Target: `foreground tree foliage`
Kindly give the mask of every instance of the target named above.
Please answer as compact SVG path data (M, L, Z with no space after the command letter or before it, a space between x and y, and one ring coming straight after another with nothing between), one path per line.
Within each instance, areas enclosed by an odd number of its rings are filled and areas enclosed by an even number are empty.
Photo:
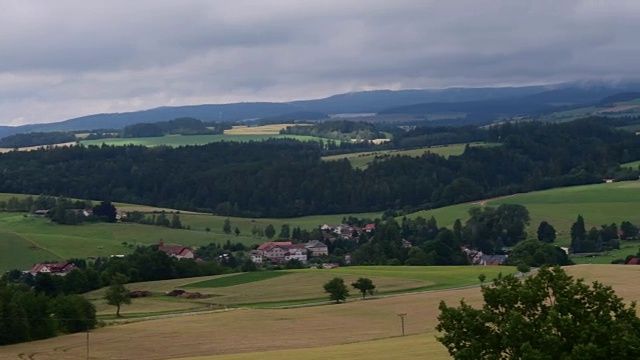
M440 303L439 323L436 328L442 334L436 339L445 345L454 359L566 359L635 359L640 348L640 320L636 314L635 302L628 306L614 292L611 287L595 282L589 285L568 275L560 267L550 268L540 268L537 275L522 280L511 276L499 277L492 284L481 287L485 303L481 309L472 308L462 300L459 307L448 307L444 302Z

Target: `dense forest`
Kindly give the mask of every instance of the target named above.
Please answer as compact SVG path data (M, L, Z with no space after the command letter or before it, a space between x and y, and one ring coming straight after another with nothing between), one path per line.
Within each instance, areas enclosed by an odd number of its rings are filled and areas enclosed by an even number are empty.
M62 295L52 296L23 283L8 282L5 276L0 281L0 345L5 345L53 337L60 334L84 331L94 328L96 324L96 309L89 301L78 295ZM51 275L45 275L52 279Z
M121 137L127 138L148 137L159 137L167 135L205 135L222 134L225 129L230 129L232 124L224 123L204 123L200 120L193 118L178 118L173 120L161 122L149 123L141 123L125 126L121 133Z
M0 139L0 147L5 148L17 148L44 145L48 145L72 142L76 140L75 134L70 132L34 132L32 133L27 133L11 135Z
M25 152L14 152L0 155L0 192L37 194L117 201L252 217L287 217L303 215L378 211L389 209L413 210L439 207L483 198L562 186L602 182L602 178L638 179L638 171L619 168L619 163L640 159L640 139L631 133L617 130L595 121L583 120L561 124L519 123L492 127L486 131L486 140L503 144L495 147L468 147L461 156L446 158L427 153L420 157L397 156L372 163L366 170L353 169L347 160L324 162L320 160L323 150L319 144L285 140L245 143L220 142L201 146L144 148L136 146L118 147L77 147Z

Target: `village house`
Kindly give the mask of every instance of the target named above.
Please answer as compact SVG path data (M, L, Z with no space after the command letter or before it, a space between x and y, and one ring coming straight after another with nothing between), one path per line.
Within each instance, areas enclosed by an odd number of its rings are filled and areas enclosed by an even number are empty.
M172 246L168 246L164 244L163 240L160 240L158 244L158 250L165 252L168 256L177 258L178 259L194 259L195 255L193 251L186 247L179 245Z
M312 240L305 244L305 248L311 252L311 256L313 257L322 256L328 256L329 252L328 250L328 246L322 242L318 240Z
M308 262L307 261L307 250L304 245L300 244L295 244L286 246L287 251L284 257L284 261L294 260L298 260L304 263Z
M248 253L248 254L252 262L256 264L263 264L264 260L264 256L263 256L262 252L261 252L257 250L253 250Z
M75 264L71 262L63 261L65 262L47 263L38 263L33 266L28 272L34 276L40 273L44 273L57 275L64 276L72 270L76 268Z
M370 233L376 229L376 225L374 223L370 223L370 224L365 225L362 230L368 233Z
M279 263L295 259L305 262L307 261L307 250L303 244L294 244L291 242L267 242L260 245L256 250L264 256L264 257L269 258L272 263Z

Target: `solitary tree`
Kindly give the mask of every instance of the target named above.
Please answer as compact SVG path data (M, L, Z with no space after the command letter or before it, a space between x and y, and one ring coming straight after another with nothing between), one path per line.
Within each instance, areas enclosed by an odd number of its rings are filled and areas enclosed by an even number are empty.
M360 278L351 284L351 286L358 290L362 293L362 298L365 299L366 294L368 294L372 295L376 287L373 283L369 278L364 278L360 277Z
M330 300L334 300L338 303L345 300L348 295L349 297L349 292L345 284L343 279L338 277L337 276L323 285L325 292L329 293Z
M637 356L640 339L640 320L636 314L635 302L627 307L610 287L595 282L589 285L568 275L559 267L552 268L542 267L536 275L523 280L513 276L499 277L491 284L482 286L484 305L480 309L469 306L463 299L458 307L448 307L444 302L440 303L439 324L435 327L441 333L436 339L446 346L453 359L566 359L625 359Z
M116 317L120 317L120 308L122 304L131 304L131 299L129 295L129 291L125 288L124 284L128 280L126 276L119 273L117 273L113 278L110 286L105 293L104 297L109 305L117 306Z
M229 218L226 218L223 225L223 232L228 235L231 233L231 226Z
M103 217L109 222L116 222L116 216L117 214L115 206L111 202L107 201L103 201L98 205L94 206L92 210L94 215L99 217Z
M239 228L237 227L235 227L234 232L236 236L239 236L241 232Z
M587 234L583 217L580 215L577 216L576 222L572 224L571 229L571 249L573 253L578 253L583 251L582 247L582 243L586 240L586 236Z
M290 237L290 228L289 224L282 224L281 227L280 233L278 237L281 239L289 239Z
M555 241L556 237L556 232L555 228L546 221L542 221L539 226L537 232L537 237L539 241L547 243L551 243Z
M272 239L276 232L274 227L272 224L268 224L270 225L267 225L264 231L265 236L270 239Z

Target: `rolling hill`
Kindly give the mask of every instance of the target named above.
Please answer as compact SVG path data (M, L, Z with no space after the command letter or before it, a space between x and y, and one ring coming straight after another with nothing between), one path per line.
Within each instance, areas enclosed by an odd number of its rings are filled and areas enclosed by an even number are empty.
M412 359L417 358L450 359L445 348L435 340L439 301L452 305L463 298L470 306L479 306L483 301L478 287L465 289L455 289L351 302L339 305L278 309L254 309L242 308L199 315L179 316L166 316L146 321L138 321L99 328L91 332L89 337L91 358L102 359L114 358L151 360L167 358L197 360L319 359ZM34 342L0 347L0 358L41 360L66 359L84 359L87 351L87 334L80 333ZM596 280L610 286L628 302L640 296L639 288L627 284L639 282L640 274L635 267L616 265L582 265L566 268L570 275L591 282ZM405 324L406 336L402 336L399 313L406 313Z
M53 123L24 125L15 127L7 126L0 126L0 138L17 133L102 129L109 128L118 129L128 125L140 123L166 121L181 117L192 117L207 121L233 121L264 118L282 118L290 120L294 117L310 117L316 119L323 114L337 114L342 113L357 114L366 113L399 114L403 113L418 114L453 111L459 117L461 113L483 111L493 114L505 112L512 114L538 110L541 104L589 103L625 91L640 91L640 84L630 82L611 85L596 83L589 84L579 83L569 83L539 86L475 88L422 89L418 90L387 90L356 92L331 96L321 99L293 101L284 103L262 102L249 102L226 104L208 104L172 107L168 106L132 112L95 114Z

